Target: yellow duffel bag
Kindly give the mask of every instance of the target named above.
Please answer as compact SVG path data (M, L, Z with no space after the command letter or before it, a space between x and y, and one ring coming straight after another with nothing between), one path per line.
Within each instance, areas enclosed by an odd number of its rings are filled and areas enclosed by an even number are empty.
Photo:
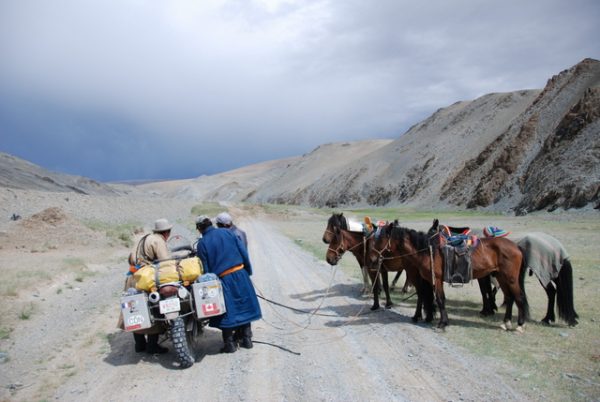
M158 265L158 276L160 284L175 282L194 282L203 272L201 261L197 256L180 260L170 260L164 261L158 264L145 266L141 268L134 273L134 278L136 282L136 289L149 292L154 288L157 288L156 283L156 265Z

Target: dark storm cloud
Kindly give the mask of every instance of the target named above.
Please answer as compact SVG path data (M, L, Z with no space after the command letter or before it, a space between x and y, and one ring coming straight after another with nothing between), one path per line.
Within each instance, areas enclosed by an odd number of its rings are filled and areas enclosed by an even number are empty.
M44 2L24 1L0 3L0 150L18 155L45 167L102 179L195 177L260 161L302 154L325 142L387 137L394 138L438 108L487 93L543 87L549 77L587 57L599 58L600 4L594 1L441 1L419 2L397 1L230 1L220 0L157 2L146 1Z

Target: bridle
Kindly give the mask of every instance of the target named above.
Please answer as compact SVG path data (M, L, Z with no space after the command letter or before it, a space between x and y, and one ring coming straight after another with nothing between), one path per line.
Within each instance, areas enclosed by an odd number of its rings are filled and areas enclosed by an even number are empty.
M392 252L391 243L391 234L387 236L387 242L385 246L380 250L377 249L373 243L372 249L378 256L378 263L381 264L387 260L399 259L405 257L415 255L425 251L431 251L433 246L431 244L431 240L441 234L438 232L428 237L430 245L426 248L421 249L413 252L395 256L384 257L384 253L388 252L390 253Z
M366 259L366 243L370 236L364 236L362 242L358 242L352 246L348 248L346 248L344 236L341 231L346 229L337 228L341 232L337 233L327 229L326 228L325 232L334 235L334 240L341 236L340 242L336 248L328 247L328 252L330 251L335 254L337 260L338 262L346 251L351 251L353 250L362 244L365 249L364 255ZM331 245L332 241L327 244Z

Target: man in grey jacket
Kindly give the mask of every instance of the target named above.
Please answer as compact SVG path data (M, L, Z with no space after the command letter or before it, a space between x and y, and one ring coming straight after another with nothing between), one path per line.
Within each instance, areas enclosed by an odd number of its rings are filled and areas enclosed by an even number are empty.
M230 214L226 212L223 212L217 215L216 220L217 227L224 228L231 230L242 242L247 249L248 245L246 233L233 224Z

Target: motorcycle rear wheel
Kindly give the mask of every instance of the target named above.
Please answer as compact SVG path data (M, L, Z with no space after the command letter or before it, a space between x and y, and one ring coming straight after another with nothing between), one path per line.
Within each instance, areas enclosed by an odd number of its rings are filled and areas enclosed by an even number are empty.
M187 341L186 336L185 325L184 321L182 317L179 317L171 321L171 329L170 327L171 338L176 355L181 368L187 368L191 367L194 363L195 359L190 352Z

